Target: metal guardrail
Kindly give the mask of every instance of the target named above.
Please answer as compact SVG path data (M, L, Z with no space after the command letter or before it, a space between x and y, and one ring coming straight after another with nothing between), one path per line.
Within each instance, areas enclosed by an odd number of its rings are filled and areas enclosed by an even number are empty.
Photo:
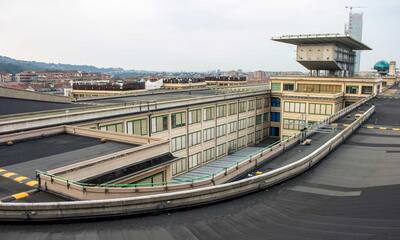
M5 221L53 221L60 220L111 217L122 215L132 215L158 211L171 210L181 208L185 208L224 200L264 189L293 177L305 171L318 162L348 137L367 119L372 115L375 110L374 105L361 116L343 130L312 153L305 157L297 161L266 173L245 179L229 183L208 187L190 190L146 196L115 199L85 201L65 202L39 203L0 203L0 220Z

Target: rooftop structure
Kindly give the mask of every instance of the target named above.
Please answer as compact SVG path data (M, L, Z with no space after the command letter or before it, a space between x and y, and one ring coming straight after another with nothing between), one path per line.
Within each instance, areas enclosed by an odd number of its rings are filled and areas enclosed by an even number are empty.
M305 67L310 70L311 75L320 75L320 71L326 71L327 75L346 76L350 76L354 75L355 63L355 50L371 50L371 48L348 35L336 34L310 34L306 35L287 35L272 38L272 40L290 44L297 45L297 55L296 60Z

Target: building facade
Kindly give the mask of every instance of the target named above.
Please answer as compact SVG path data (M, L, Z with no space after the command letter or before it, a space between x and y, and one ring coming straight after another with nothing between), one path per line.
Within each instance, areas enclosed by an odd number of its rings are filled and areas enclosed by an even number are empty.
M380 93L382 88L382 78L349 78L327 77L281 76L283 77L271 77L271 131L278 133L282 138L286 138L296 133L312 124L323 120L341 109L350 105L363 98Z
M170 173L165 170L158 172L149 172L137 178L144 183L155 176L163 176L163 181L168 181L174 177L246 147L254 145L262 141L270 135L270 101L269 92L265 91L263 93L249 94L245 97L238 97L234 99L224 100L219 99L212 103L202 104L191 104L190 99L185 106L160 111L139 113L131 116L95 121L83 124L82 126L94 129L162 139L170 141L170 152L180 159L171 163Z

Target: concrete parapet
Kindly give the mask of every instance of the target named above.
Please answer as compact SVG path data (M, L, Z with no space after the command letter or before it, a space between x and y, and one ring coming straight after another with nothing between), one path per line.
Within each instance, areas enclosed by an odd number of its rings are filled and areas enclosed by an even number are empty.
M63 96L53 95L35 92L4 87L0 87L0 97L14 98L19 99L25 99L32 100L49 102L66 103L71 103L71 98Z

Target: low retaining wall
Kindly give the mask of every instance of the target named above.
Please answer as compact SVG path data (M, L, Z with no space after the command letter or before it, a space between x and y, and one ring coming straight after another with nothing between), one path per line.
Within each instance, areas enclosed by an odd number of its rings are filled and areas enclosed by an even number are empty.
M198 205L206 204L231 198L266 188L295 176L305 171L318 162L348 137L367 119L372 115L376 107L372 106L368 111L348 126L341 132L309 155L295 162L269 172L253 177L230 183L196 189L170 193L166 193L148 196L102 200L49 203L0 203L0 220L5 221L48 221L106 217L124 215L132 215L167 210L190 207Z

